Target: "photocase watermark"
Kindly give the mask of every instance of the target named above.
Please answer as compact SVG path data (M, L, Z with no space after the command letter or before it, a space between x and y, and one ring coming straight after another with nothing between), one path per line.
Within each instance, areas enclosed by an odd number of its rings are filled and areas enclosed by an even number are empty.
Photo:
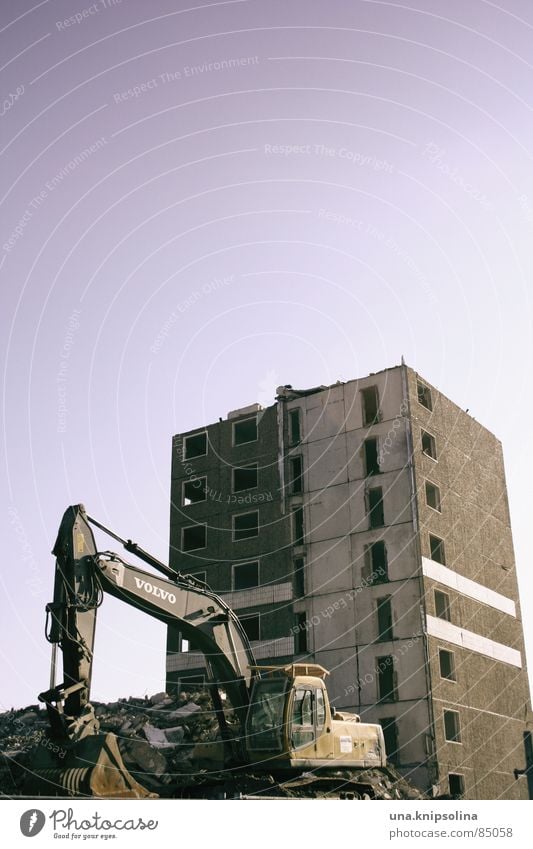
M440 173L447 177L463 191L477 201L484 207L488 209L493 209L493 205L487 198L485 194L480 191L464 179L457 166L453 167L445 162L446 150L433 142L428 142L422 152L422 156L426 158Z
M4 725L11 724L12 728L12 732L6 736L6 747L9 747L11 738L19 737L27 737L28 739L22 747L17 749L17 751L24 752L28 752L37 745L45 748L57 755L61 760L66 756L67 749L52 740L48 735L45 730L41 729L34 731L31 730L31 724L29 725L20 717L16 715L13 709L6 709L4 705L0 703L0 708L2 711L1 717Z
M255 504L273 501L273 495L271 491L255 493L248 493L244 495L224 493L214 490L207 485L205 488L207 498L217 502L223 502L228 504L240 506L245 505ZM191 483L194 483L195 479L191 477Z
M385 159L379 159L373 155L364 154L346 147L330 147L326 145L317 143L295 144L268 144L264 143L264 153L268 156L290 157L295 156L312 156L333 159L345 160L356 166L369 168L375 171L382 171L390 174L394 172L394 165Z
M68 412L67 399L67 387L68 375L70 364L70 359L75 340L76 334L80 326L79 318L81 314L81 310L76 308L71 313L68 320L67 327L60 354L60 359L58 371L56 377L57 405L57 433L66 433Z
M176 444L176 452L187 479L184 483L190 484L194 490L198 490L202 497L195 499L192 492L189 493L191 500L185 500L184 506L209 500L215 502L238 506L253 505L273 501L274 497L272 491L234 493L222 492L207 485L205 475L198 475L190 460L185 459L183 440L179 435Z
M158 820L145 820L140 816L129 816L126 812L123 817L113 820L103 816L97 812L81 819L75 819L73 808L67 809L55 809L49 816L55 833L61 829L67 833L53 836L76 838L82 835L76 835L75 831L92 831L109 833L116 831L123 831L127 832L148 830L153 831L158 828Z
M420 641L421 635L415 635L407 640L403 641L396 651L381 658L377 664L375 672L367 672L364 676L356 678L354 682L344 689L344 695L351 695L356 693L366 685L373 683L378 675L384 672L392 666L398 658L403 656L415 645Z
M323 619L329 619L339 610L348 608L348 601L352 600L366 588L371 586L387 575L386 570L381 567L371 572L366 578L362 580L360 585L346 592L338 599L323 609L319 614L315 614L294 626L290 629L290 634L295 635L302 631L308 631L312 628L320 624Z
M215 278L203 284L201 288L192 292L187 298L180 302L170 314L164 323L155 339L150 347L150 351L155 355L160 351L169 335L174 324L178 321L179 317L183 315L200 300L209 295L235 283L235 275L231 274L222 278Z
M384 245L392 254L403 262L423 289L429 301L437 302L429 281L406 250L393 238L370 223L326 208L322 208L318 210L319 218L344 226L348 226Z
M148 80L143 81L123 91L113 93L113 100L115 104L138 98L149 92L173 83L207 74L233 70L259 64L260 60L257 55L252 56L223 58L217 61L207 62L196 65L187 65L179 69L168 70Z
M69 28L80 24L102 12L121 5L123 0L98 0L98 1L80 10L68 18L55 22L56 29L59 31L64 31Z
M46 816L40 809L30 809L22 814L20 820L20 829L23 835L27 837L33 837L40 833L46 822Z
M389 455L393 444L396 439L402 425L402 418L406 416L408 412L408 402L406 398L404 398L401 403L399 412L395 417L392 425L384 439L379 439L378 464L381 465L385 457Z
M34 215L50 195L65 179L91 156L107 144L106 137L101 137L92 144L78 153L50 179L46 181L42 189L31 199L17 224L3 245L4 254L10 253L19 240L23 237L26 228Z
M178 459L182 466L184 471L188 478L189 482L196 483L199 479L196 471L189 460L186 457L185 448L183 442L183 437L179 435L176 442L176 452ZM199 484L201 487L201 479ZM206 439L208 438L206 433Z
M28 745L21 750L25 752L31 751L34 747L36 745L46 749L57 756L59 759L63 759L67 753L67 749L61 746L50 738L48 736L45 731L41 729L36 734L32 736L31 740ZM19 723L24 727L25 732L27 729L23 723ZM21 734L22 730L17 733Z
M8 508L9 521L17 538L25 571L24 584L29 588L30 592L33 596L37 596L41 594L43 589L43 584L40 574L40 570L37 564L31 544L27 536L23 523L16 507L13 505Z
M25 90L25 86L21 84L16 87L16 88L14 93L10 92L8 94L3 100L0 109L0 117L4 116L12 109L15 104L24 94Z
M73 808L63 809L54 809L47 817L40 809L30 808L21 815L20 822L20 830L25 837L32 837L38 834L45 826L48 819L53 832L53 837L61 839L65 838L73 840L79 839L84 841L91 838L104 840L115 839L123 832L128 834L134 831L155 831L159 825L159 821L154 819L145 819L141 816L132 815L128 812L116 819L110 818L110 812L105 816L97 811L75 816Z

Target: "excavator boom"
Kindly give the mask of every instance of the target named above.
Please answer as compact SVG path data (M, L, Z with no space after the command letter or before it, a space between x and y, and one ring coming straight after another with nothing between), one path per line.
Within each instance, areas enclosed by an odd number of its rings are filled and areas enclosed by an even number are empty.
M48 639L62 648L64 680L58 687L53 680L50 689L39 697L46 703L54 729L59 735L67 722L69 736L83 736L91 731L89 706L96 614L104 591L166 623L177 625L183 635L205 654L210 681L224 688L244 728L251 686L256 675L254 657L247 637L237 617L222 599L195 579L173 571L128 540L127 547L169 577L163 578L128 564L113 552L97 552L90 521L107 531L103 526L88 517L82 504L68 508L63 517L53 552L57 557L53 602L46 606L49 618Z
M40 786L35 795L41 794L44 781L45 793L142 798L153 794L125 768L116 736L98 734L99 724L89 700L97 609L106 593L180 631L205 657L214 709L220 724L222 756L215 783L231 781L232 772L242 776L252 766L258 774L270 769L291 792L328 793L340 783L349 787L348 795L353 798L379 797L375 786L387 778L385 746L381 726L361 722L358 716L333 711L324 681L327 671L314 662L299 662L280 667L257 667L244 627L225 601L198 579L173 570L129 540L125 540L87 515L83 505L74 505L65 511L53 551L56 557L54 599L47 607L47 637L54 646L50 689L38 697L46 703L54 738L62 738L68 757L59 765L52 759L48 747L41 747L41 760L30 773ZM150 573L125 561L114 552L97 550L91 523L112 536L156 571ZM226 724L220 689L224 689L240 723L240 734L234 736ZM64 681L57 686L55 679L55 650L59 644L62 653ZM272 775L259 780L261 792L273 782ZM203 756L213 755L214 745Z

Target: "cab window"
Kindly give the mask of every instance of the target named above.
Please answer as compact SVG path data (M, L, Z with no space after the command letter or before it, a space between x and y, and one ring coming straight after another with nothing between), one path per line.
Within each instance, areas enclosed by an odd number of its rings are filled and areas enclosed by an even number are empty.
M322 730L325 722L325 708L323 691L302 687L295 690L292 713L291 738L293 747L298 748L310 744Z
M317 730L321 731L325 723L325 709L324 696L323 691L320 689L316 691L316 710L317 716L316 720Z

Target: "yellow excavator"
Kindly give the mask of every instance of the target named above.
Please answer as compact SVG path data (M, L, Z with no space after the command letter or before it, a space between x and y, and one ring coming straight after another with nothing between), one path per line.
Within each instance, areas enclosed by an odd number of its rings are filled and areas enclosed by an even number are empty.
M283 667L257 666L248 638L237 616L219 596L197 578L174 571L130 540L125 540L86 514L83 504L69 507L63 517L53 551L56 558L54 598L47 606L47 638L53 645L50 689L38 696L47 707L51 738L62 747L61 761L53 752L58 746L41 746L25 781L25 795L70 796L110 798L153 798L155 794L125 768L115 734L99 734L99 723L89 700L97 610L105 592L167 624L178 625L182 635L204 653L211 696L219 724L224 763L210 774L202 764L202 751L197 751L202 790L194 789L190 795L216 799L224 786L222 797L231 798L238 773L251 775L259 797L269 796L269 788L291 789L293 796L327 795L333 789L340 798L380 798L380 788L386 787L384 798L395 798L391 789L399 777L388 766L381 726L360 722L358 715L338 712L330 704L325 684L326 670L314 663L296 663ZM98 527L163 576L147 572L122 560L114 551L97 551L91 525ZM228 727L223 706L228 699L238 720L238 733ZM56 685L57 646L62 652L63 682Z

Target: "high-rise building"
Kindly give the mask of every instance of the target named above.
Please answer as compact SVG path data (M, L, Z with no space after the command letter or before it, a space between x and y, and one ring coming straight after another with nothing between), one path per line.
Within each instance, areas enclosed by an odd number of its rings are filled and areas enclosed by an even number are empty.
M528 798L528 765L530 775L529 692L501 444L489 431L404 364L357 380L303 390L279 386L276 403L264 409L257 404L230 413L226 420L176 436L173 443L170 565L198 576L224 597L241 618L259 662L279 664L302 658L312 659L329 670L328 688L333 704L383 726L389 757L404 775L429 792L477 799ZM204 678L204 658L169 628L167 650L167 688L186 687Z

